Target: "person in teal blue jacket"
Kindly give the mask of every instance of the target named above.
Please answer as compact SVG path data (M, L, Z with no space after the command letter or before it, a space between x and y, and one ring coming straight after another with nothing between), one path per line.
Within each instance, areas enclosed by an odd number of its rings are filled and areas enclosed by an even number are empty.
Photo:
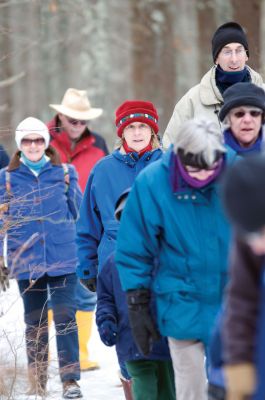
M219 196L219 186L218 179L225 166L226 160L223 138L216 123L204 120L191 120L184 123L178 132L176 141L164 155L162 159L154 163L144 170L135 181L122 216L117 244L116 261L123 290L127 292L129 319L134 338L142 354L148 354L157 335L156 329L149 310L151 291L155 293L157 309L157 321L160 334L168 338L175 376L176 396L178 400L203 400L207 398L206 389L205 352L214 320L221 304L224 288L227 281L227 258L230 234L229 226L223 212Z

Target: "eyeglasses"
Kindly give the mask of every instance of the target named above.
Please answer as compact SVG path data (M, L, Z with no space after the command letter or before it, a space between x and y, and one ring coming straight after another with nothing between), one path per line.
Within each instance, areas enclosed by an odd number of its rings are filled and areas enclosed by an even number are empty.
M29 138L24 138L21 140L21 144L24 146L29 146L27 147L31 146L34 142L34 145L39 146L44 145L45 143L45 142L44 138L40 137L42 138L31 139Z
M232 54L235 54L238 58L242 57L246 54L246 50L244 48L240 48L238 49L233 50L229 49L224 49L220 52L221 56L222 54L223 56L228 58L232 56Z
M87 125L88 121L84 120L78 120L66 117L67 120L71 125L76 126L79 124L83 126Z
M132 124L128 125L124 128L124 131L130 131L135 132L136 128L137 129L143 132L149 130L151 131L151 127L148 125L143 123L141 124L140 124L136 126Z
M213 171L219 166L220 162L221 161L219 161L215 162L212 166L206 168L202 168L194 167L189 165L185 165L185 168L187 172L191 173L195 173L199 172L203 170L208 171Z
M260 110L239 110L241 111L232 112L231 114L238 119L242 118L247 114L248 114L252 117L255 118L259 117L263 112Z

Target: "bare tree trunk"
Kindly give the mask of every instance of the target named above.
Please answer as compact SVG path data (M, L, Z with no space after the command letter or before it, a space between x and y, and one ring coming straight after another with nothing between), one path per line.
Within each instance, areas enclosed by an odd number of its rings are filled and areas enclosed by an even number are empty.
M131 1L132 15L132 41L133 45L132 50L132 79L134 87L134 94L136 98L148 100L154 102L158 109L160 118L160 130L162 133L171 115L176 96L176 88L174 83L175 61L175 44L173 39L174 33L174 19L176 8L171 1L154 0L149 2L141 1Z
M260 64L261 66L260 71L263 76L265 76L265 1L262 1L261 3L260 18L260 31L259 35L260 45Z
M12 78L12 70L10 65L11 61L10 46L10 31L8 26L9 16L9 9L5 7L1 9L0 16L1 33L0 38L1 55L0 62L0 77L1 75L0 84L1 89L0 112L0 143L5 146L6 150L10 152L12 149L12 141L10 121L11 119L11 100L12 102L11 89L12 81L9 80Z
M260 40L261 18L261 8L263 1L261 0L254 0L250 1L246 0L231 0L233 5L234 13L234 20L240 23L245 29L248 37L248 41L250 52L250 58L248 64L256 70L259 70L261 66L260 61Z
M197 6L198 30L199 34L199 38L198 42L200 57L200 76L203 76L209 69L213 64L212 54L211 49L211 41L214 31L215 33L216 27L215 20L214 3L210 2L204 3L206 2L200 2Z
M175 54L176 60L176 71L177 93L178 98L182 97L192 86L198 83L201 78L200 74L199 65L200 60L199 37L197 15L196 0L192 0L188 1L184 0L177 0L177 8L175 18L175 40L176 50Z

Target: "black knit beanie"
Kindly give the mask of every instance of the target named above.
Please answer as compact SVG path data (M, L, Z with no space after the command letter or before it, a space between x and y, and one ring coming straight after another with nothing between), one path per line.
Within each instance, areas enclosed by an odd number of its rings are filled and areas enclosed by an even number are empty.
M247 38L245 33L242 27L238 23L234 22L229 22L220 26L216 31L213 36L212 41L212 52L214 63L218 55L224 46L230 43L239 43L243 45L249 57L249 52Z
M239 82L229 87L223 94L224 103L220 111L219 116L220 120L223 121L230 110L236 107L245 106L253 106L261 109L265 114L265 94L264 90L260 87L252 83L248 82Z
M259 232L265 225L265 156L261 154L247 157L236 162L232 167L228 168L223 180L222 191L223 202L229 218L239 232L246 233Z

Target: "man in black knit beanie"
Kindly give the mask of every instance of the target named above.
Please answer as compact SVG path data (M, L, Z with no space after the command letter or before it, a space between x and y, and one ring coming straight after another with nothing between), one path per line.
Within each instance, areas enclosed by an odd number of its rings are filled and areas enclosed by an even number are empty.
M190 89L179 101L176 105L163 137L163 144L166 149L173 142L179 126L188 119L196 117L204 117L210 120L217 122L222 130L219 114L220 109L223 103L223 92L236 83L243 82L250 82L262 87L263 82L262 77L256 72L248 66L246 64L250 55L247 37L242 26L235 22L229 22L222 25L217 29L212 38L212 53L214 65L211 68L202 78L200 83Z

